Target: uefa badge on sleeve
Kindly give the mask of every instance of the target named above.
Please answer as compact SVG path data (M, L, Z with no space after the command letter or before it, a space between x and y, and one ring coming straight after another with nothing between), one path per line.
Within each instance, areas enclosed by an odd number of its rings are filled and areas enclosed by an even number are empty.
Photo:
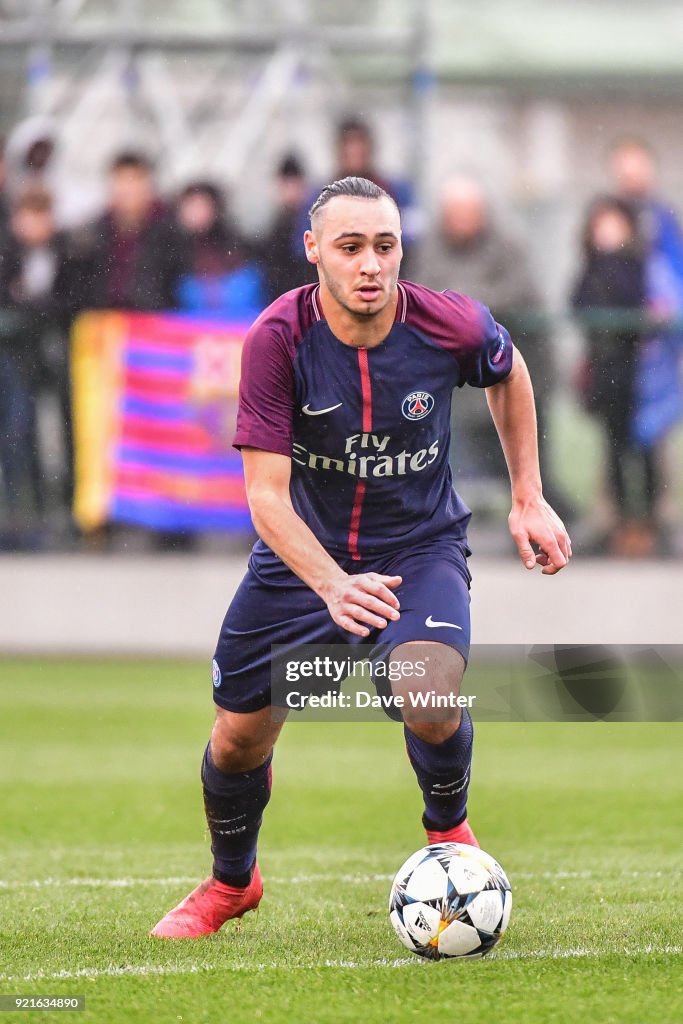
M219 666L215 658L214 658L212 662L212 674L214 689L220 686L222 679L222 674Z
M495 365L499 363L503 356L506 346L506 338L504 332L500 331L499 330L498 335L499 342L496 351L492 357L491 362Z

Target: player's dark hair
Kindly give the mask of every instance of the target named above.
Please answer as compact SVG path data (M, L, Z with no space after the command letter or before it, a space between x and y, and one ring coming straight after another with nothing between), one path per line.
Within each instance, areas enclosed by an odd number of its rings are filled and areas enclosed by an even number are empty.
M390 199L396 206L395 201L384 188L366 178L349 176L325 186L309 210L309 218L313 218L315 214L333 199L341 196L377 200L385 197Z
M116 154L110 163L109 168L111 173L124 169L135 169L152 173L153 169L153 165L151 159L141 152L134 150L124 150Z

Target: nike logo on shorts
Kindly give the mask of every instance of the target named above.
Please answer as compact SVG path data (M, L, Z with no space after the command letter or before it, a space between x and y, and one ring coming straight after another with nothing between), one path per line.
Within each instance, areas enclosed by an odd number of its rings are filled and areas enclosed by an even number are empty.
M319 410L312 410L308 404L302 407L302 412L309 416L317 416L325 414L335 410L342 406L342 401L334 406Z
M462 627L458 625L449 622L441 621L434 621L430 614L425 621L425 625L430 628L436 628L440 627L453 628L462 631Z

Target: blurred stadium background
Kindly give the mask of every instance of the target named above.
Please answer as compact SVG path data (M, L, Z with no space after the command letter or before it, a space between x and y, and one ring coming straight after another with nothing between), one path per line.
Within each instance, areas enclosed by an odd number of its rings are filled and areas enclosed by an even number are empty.
M676 418L656 451L665 483L659 499L661 538L610 545L605 460L609 441L596 418L585 411L577 382L586 348L583 332L569 314L571 293L581 269L581 230L590 199L615 189L608 156L614 140L633 137L646 141L657 161L657 192L672 210L683 209L680 139L683 19L676 3L524 3L520 5L394 0L349 3L255 0L168 1L3 0L0 4L0 130L7 141L8 208L20 193L11 160L27 141L48 134L54 144L47 183L53 192L58 227L75 232L106 209L110 161L123 151L139 151L152 160L160 194L170 209L187 183L208 180L225 191L240 238L252 244L258 266L279 199L274 183L283 159L292 153L301 163L308 193L338 170L339 124L350 118L363 122L373 142L373 160L383 179L404 186L410 276L431 282L429 240L442 231L444 187L454 179L478 183L491 222L519 248L501 249L501 266L521 251L534 292L533 308L525 310L542 334L527 355L543 402L550 485L578 540L574 580L557 581L558 605L548 612L544 583L535 590L517 568L505 530L506 487L488 435L469 439L462 462L456 445L453 462L464 495L475 510L474 561L482 566L474 608L481 641L491 640L486 610L504 587L514 586L520 614L511 631L535 629L545 640L559 622L573 622L572 637L595 630L597 610L628 637L651 621L641 639L665 642L676 598L681 549L681 430ZM37 513L23 490L14 520L5 487L1 526L4 576L14 584L3 591L0 650L209 651L218 617L244 562L250 533L240 530L167 531L104 520L91 532L72 522L64 486L68 456L56 388L42 385L37 390L37 441L47 505ZM175 614L181 624L164 641L158 579L178 598ZM140 615L131 616L125 593L138 594ZM95 585L103 600L101 617L90 600ZM628 603L630 588L652 597ZM587 564L589 557L612 554L612 560ZM89 416L101 413L93 399Z
M583 203L606 185L606 152L612 141L627 133L647 139L660 156L662 189L676 203L683 195L679 139L682 22L676 3L524 2L514 12L501 0L480 7L443 0L351 0L342 6L329 0L204 0L157 3L152 0L28 0L4 0L1 7L2 83L0 117L6 133L22 115L47 113L58 119L60 154L70 175L102 192L103 168L118 149L136 143L155 155L160 183L167 190L181 186L189 177L208 173L231 189L240 218L251 227L263 227L272 202L268 184L281 153L295 148L305 157L312 179L325 179L334 169L334 126L341 116L358 113L371 122L385 174L411 175L419 182L425 214L433 213L439 185L458 170L478 175L499 205L524 220L537 274L549 301L564 304L576 258L576 231Z

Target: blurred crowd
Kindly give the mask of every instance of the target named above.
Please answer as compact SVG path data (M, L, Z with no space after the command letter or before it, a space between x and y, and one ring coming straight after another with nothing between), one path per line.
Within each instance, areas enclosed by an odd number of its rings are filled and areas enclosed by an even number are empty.
M70 327L77 314L86 309L171 310L249 321L282 292L317 279L314 268L306 262L301 241L308 207L324 182L313 181L297 153L283 154L273 180L273 209L270 221L260 233L246 236L225 192L215 180L193 179L174 196L161 196L149 156L137 151L119 151L107 170L105 208L86 217L87 200L76 181L59 181L54 175L55 138L39 120L24 123L7 138L0 169L0 547L38 547L51 542L48 524L60 518L77 537L69 516L74 487L69 354ZM671 204L658 194L655 156L644 141L625 138L612 148L603 192L586 210L573 289L567 299L584 338L584 357L571 386L603 439L603 464L587 546L597 554L641 556L672 553L676 514L671 505L671 475L667 461L667 437L683 412L680 377L683 304L683 236ZM444 183L430 223L420 231L411 183L382 174L370 128L361 118L348 118L337 126L334 178L357 174L374 180L394 196L404 215L405 275L437 289L451 288L478 297L510 331L528 363L536 386L541 458L547 497L565 519L575 521L578 508L552 461L548 442L551 405L563 367L554 352L548 318L531 270L528 247L501 223L480 181L459 175ZM485 504L487 489L500 488L506 468L482 394L465 388L454 404L453 467L467 494ZM49 403L58 437L41 438L41 404ZM46 448L62 452L57 462L45 459Z

